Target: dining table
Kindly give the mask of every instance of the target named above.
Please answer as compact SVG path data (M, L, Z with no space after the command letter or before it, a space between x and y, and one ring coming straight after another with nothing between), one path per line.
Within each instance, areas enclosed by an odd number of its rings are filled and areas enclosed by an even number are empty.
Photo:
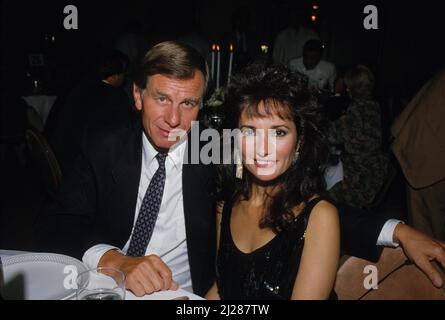
M66 271L73 266L79 269L79 273L90 269L82 262L72 257L50 253L18 251L18 250L0 250L0 294L3 299L8 300L76 300L75 289L65 293L63 290L66 280L69 275ZM173 290L158 292L140 297L135 296L131 291L126 290L125 295L125 300L205 300L205 299L193 293L191 288L180 288L174 292ZM54 295L49 291L54 290Z

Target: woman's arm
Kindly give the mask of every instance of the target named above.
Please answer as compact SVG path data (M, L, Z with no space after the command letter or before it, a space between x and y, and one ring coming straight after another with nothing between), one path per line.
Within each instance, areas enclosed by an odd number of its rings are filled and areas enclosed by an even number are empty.
M217 242L217 253L219 249L220 233L221 226L222 212L224 205L223 201L217 204L216 220ZM205 296L206 300L221 300L221 299L218 293L218 290L216 282L215 282Z
M216 282L215 282L205 296L205 299L210 300L221 300L221 299L218 293L218 290Z
M292 299L299 300L313 300L328 299L331 293L335 281L340 253L340 231L338 213L336 208L331 204L325 201L322 201L315 206L310 216L306 232L305 243L301 259L300 266L294 286L292 295Z

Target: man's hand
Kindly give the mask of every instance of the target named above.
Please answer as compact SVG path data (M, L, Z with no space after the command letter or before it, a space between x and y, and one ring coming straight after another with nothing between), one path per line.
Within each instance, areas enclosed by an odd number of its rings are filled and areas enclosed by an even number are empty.
M126 276L126 288L132 291L137 297L141 297L145 295L160 291L173 290L177 290L178 286L172 279L172 273L166 264L162 261L160 257L154 255L143 257L128 257L114 250L111 250L104 254L99 263L98 267L109 267L121 270Z
M401 245L407 257L421 269L429 278L436 287L440 288L443 286L444 282L441 276L431 262L435 259L445 269L445 243L434 239L419 231L409 226L402 224L398 224L394 232L394 241Z

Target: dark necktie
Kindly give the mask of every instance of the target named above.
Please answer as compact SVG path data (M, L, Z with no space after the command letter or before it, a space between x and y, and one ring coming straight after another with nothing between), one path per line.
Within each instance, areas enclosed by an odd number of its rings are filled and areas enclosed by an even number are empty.
M160 208L162 200L166 177L165 162L168 153L159 153L156 157L159 164L159 168L155 173L151 181L144 197L134 229L129 248L127 252L127 256L132 256L136 257L145 256L146 249L153 233Z

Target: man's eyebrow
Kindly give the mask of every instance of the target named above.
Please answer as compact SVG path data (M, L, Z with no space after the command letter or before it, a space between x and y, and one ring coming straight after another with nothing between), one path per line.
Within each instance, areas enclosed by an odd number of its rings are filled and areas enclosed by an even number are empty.
M170 95L162 92L158 90L155 90L155 94L161 96L165 97L171 100L171 99Z

